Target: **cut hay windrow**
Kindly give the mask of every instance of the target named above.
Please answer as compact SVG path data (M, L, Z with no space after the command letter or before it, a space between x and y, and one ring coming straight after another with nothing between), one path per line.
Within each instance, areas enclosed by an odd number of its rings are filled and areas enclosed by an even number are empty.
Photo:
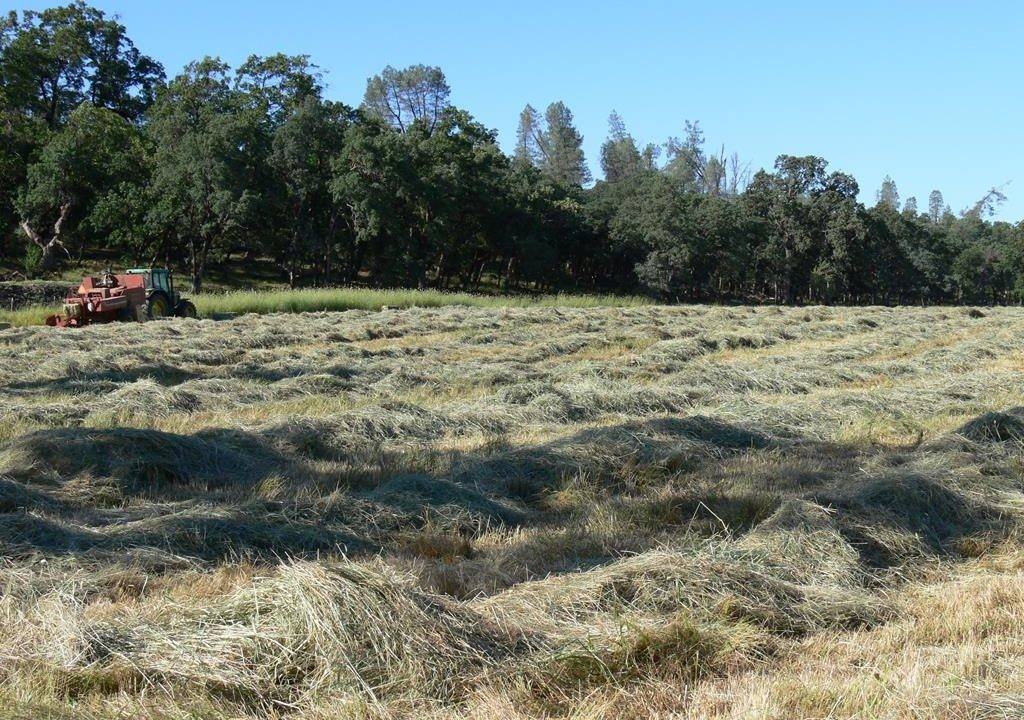
M1024 518L1024 311L995 307L978 316L947 308L617 307L595 301L445 304L425 297L309 295L211 297L250 315L91 327L75 332L25 326L0 332L0 705L27 716L260 718L511 717L873 717L982 717L1011 707L1004 699L1024 693L1020 634L999 612L1017 613L1012 581ZM962 602L978 617L978 632L920 610L936 586L972 589ZM948 687L912 695L907 672L952 678ZM851 678L841 698L829 691L828 677Z

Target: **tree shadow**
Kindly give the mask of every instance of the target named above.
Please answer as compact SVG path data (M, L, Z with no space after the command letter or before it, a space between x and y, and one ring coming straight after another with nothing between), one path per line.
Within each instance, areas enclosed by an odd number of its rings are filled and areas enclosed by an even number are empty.
M254 431L220 428L185 435L135 428L38 430L0 446L0 543L8 555L112 553L142 549L209 560L313 555L321 552L372 553L384 549L398 534L422 527L432 513L450 516L458 528L559 528L575 510L556 507L551 498L583 477L597 497L627 518L633 536L599 542L575 559L577 569L605 560L609 554L653 547L668 533L722 534L735 538L756 527L790 497L833 509L837 527L870 568L889 567L907 560L885 537L916 538L917 551L936 554L953 552L962 538L979 534L1006 535L1019 521L977 492L966 492L952 470L973 462L992 443L1013 444L1024 410L1016 409L995 419L982 415L963 426L954 440L915 449L864 448L803 438L775 437L765 431L701 416L651 419L583 429L546 442L524 445L499 442L474 450L449 452L441 469L396 469L355 480L350 466L306 454L302 447ZM523 539L523 552L543 552L544 537ZM947 464L916 462L940 451L949 455Z
M201 377L194 372L184 370L168 363L144 363L128 369L109 367L97 370L88 370L76 366L67 376L58 378L15 381L7 383L6 388L13 390L26 390L48 392L78 393L94 395L99 391L116 389L125 384L147 379L166 387L174 386Z

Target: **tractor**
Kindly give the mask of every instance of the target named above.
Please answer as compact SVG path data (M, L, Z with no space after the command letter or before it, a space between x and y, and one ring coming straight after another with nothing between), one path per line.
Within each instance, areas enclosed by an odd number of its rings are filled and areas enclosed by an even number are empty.
M64 302L62 314L50 315L45 321L47 325L59 327L81 327L89 324L122 321L134 321L139 322L171 316L196 317L197 313L194 305L175 291L171 272L165 268L136 268L127 270L124 274L105 273L99 277L86 276L76 290L71 290Z

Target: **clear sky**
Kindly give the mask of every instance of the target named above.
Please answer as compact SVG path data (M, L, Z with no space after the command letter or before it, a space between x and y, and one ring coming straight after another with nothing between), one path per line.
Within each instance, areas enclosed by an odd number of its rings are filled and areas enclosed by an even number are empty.
M572 109L584 138L588 160L598 176L598 149L606 134L608 113L615 108L640 144L681 135L684 119L700 120L710 148L737 152L755 168L771 166L777 154L816 154L858 178L862 200L871 205L884 175L892 175L903 199L913 195L924 209L930 190L938 187L956 212L971 204L991 187L1010 182L999 218L1024 219L1024 2L958 0L838 2L561 2L557 1L476 2L313 2L306 0L93 0L92 4L119 15L139 49L162 62L171 76L190 60L210 53L236 65L251 53L306 53L325 71L331 98L358 105L368 77L388 64L400 67L418 62L442 66L453 89L453 101L498 133L504 149L512 151L518 114L527 101L540 109L560 98ZM55 3L2 0L0 7L39 8Z

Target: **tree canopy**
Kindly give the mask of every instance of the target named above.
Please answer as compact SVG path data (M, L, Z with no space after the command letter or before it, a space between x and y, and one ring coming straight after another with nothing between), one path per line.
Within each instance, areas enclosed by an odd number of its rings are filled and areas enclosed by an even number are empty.
M46 10L7 14L0 26L0 271L44 276L70 259L119 256L128 264L160 261L185 271L198 292L212 266L249 259L267 261L289 285L347 283L516 291L585 290L643 292L670 301L877 303L1004 303L1024 300L1024 225L992 220L1005 195L1001 186L979 191L979 200L955 215L939 190L932 190L922 211L914 197L901 200L895 180L887 175L869 207L858 200L859 183L818 156L779 155L773 167L753 173L736 152L707 148L701 123L683 120L680 134L661 143L639 143L615 110L597 160L603 175L594 182L572 110L561 100L522 109L511 156L502 151L495 133L454 103L445 73L437 66L387 67L369 79L358 108L326 98L323 74L307 55L252 55L235 69L215 57L200 58L168 80L160 64L138 50L118 20L80 1Z

